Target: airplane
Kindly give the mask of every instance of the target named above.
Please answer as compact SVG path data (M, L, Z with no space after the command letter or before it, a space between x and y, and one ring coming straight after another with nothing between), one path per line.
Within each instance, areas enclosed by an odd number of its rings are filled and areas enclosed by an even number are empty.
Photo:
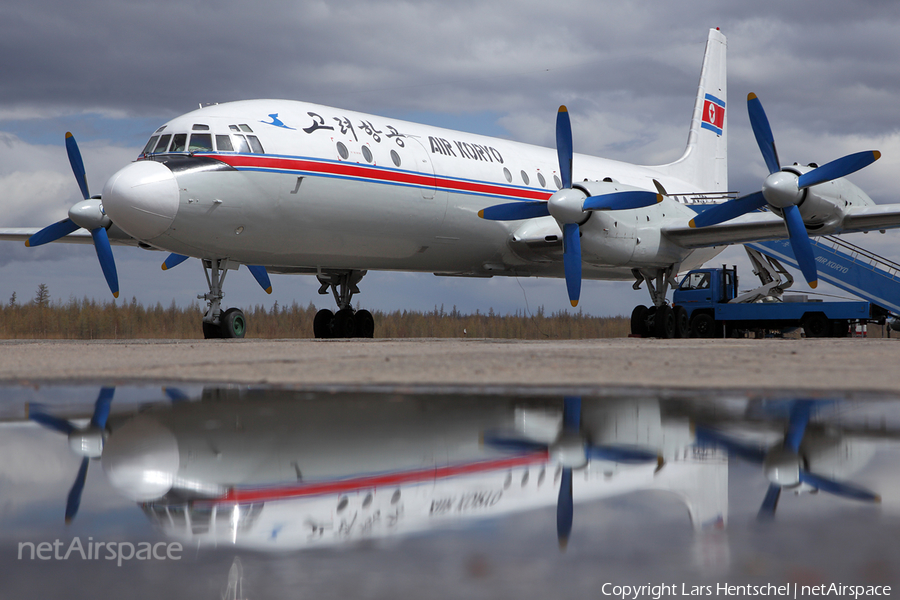
M689 418L664 412L657 398L539 398L531 399L350 393L338 394L262 389L205 389L200 399L167 393L173 402L157 402L130 413L110 414L113 388L100 390L90 420L80 426L42 405L30 405L27 418L46 428L67 435L71 450L83 460L66 502L66 523L73 521L80 505L90 458L98 459L108 482L122 496L137 503L150 521L172 538L209 546L226 545L276 551L337 545L453 527L461 523L553 506L557 508L557 538L562 549L569 541L577 504L643 490L661 491L684 502L695 532L726 526L728 465L724 451L695 447Z
M809 236L900 227L900 204L879 206L844 177L878 160L878 151L859 152L822 165L781 165L767 116L754 93L747 97L751 123L769 173L759 191L739 198L727 188L726 37L717 29L710 29L684 155L668 165L643 166L573 153L573 133L567 108L558 110L556 150L297 101L251 100L205 106L167 122L154 131L138 158L110 177L99 196L91 196L79 148L72 133L66 135L67 152L84 200L71 207L68 218L42 229L0 228L0 239L25 241L31 247L50 242L93 243L110 290L117 298L119 287L111 246L121 244L169 252L161 267L166 271L191 257L202 260L208 286L202 326L205 338L244 337L247 322L241 309L223 307L223 283L228 272L245 265L263 289L271 293L270 273L316 275L322 295L332 291L338 311L319 310L312 325L316 338L374 337L375 324L371 312L351 305L366 272L376 270L416 271L455 277L531 276L564 278L571 305L579 304L582 278L633 281L635 290L645 283L653 305L636 307L633 328L666 338L685 334L665 295L679 272L701 266L731 244L789 238L808 284L818 283Z

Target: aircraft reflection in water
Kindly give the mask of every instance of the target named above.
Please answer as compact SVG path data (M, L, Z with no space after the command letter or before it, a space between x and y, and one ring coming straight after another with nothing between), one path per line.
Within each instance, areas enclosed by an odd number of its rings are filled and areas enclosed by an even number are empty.
M725 451L697 445L687 414L665 415L657 399L503 398L498 397L301 394L289 391L212 389L196 402L174 395L173 402L146 407L134 415L108 415L111 390L100 392L90 424L80 429L34 406L30 418L69 435L71 448L83 456L99 456L108 481L123 495L139 503L146 515L168 535L186 542L277 550L322 546L403 534L547 506L557 506L557 533L563 546L578 515L572 504L644 490L668 491L685 503L694 528L726 524L728 467ZM85 480L80 471L67 501L67 520L75 516Z

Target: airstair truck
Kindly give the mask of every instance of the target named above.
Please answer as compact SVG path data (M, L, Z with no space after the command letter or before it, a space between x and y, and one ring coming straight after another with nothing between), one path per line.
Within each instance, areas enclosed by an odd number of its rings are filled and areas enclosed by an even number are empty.
M759 338L767 332L781 332L787 329L802 327L806 337L845 337L849 335L851 325L875 322L883 324L888 314L887 310L865 301L832 301L810 300L804 295L784 295L783 291L793 283L793 278L778 261L748 248L748 254L763 285L742 295L738 293L737 267L705 268L689 271L673 293L674 315L679 333L700 337L740 336L749 331L755 332Z

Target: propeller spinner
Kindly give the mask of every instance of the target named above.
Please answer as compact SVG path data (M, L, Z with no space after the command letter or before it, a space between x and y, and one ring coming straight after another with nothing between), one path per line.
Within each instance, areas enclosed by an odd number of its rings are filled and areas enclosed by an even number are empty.
M806 190L813 186L844 177L869 165L880 158L880 151L865 151L849 155L830 162L801 175L781 168L770 124L760 101L754 93L749 93L747 101L751 126L769 173L762 186L762 190L715 206L697 215L690 223L690 227L704 227L724 222L767 206L780 211L787 227L791 246L805 279L812 288L817 287L817 274L814 254L807 230L798 207L806 197Z
M591 211L634 209L652 205L662 201L662 195L644 190L626 190L590 196L582 189L573 187L573 146L571 124L567 108L561 105L557 114L556 131L556 144L562 188L556 192L546 201L521 201L492 206L479 211L479 217L490 220L520 220L553 215L563 232L564 270L569 300L573 308L579 303L582 277L581 225L585 223Z
M66 148L70 164L78 184L84 200L71 207L68 212L68 218L48 226L31 236L25 243L29 248L55 241L81 228L90 231L100 265L109 287L114 297L118 299L119 287L116 268L107 232L107 228L112 224L104 209L99 197L91 199L82 157L74 137L71 133L66 132Z

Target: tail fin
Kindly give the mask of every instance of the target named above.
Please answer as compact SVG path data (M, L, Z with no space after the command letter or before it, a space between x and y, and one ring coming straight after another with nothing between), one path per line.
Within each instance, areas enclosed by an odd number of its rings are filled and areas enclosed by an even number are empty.
M726 105L727 97L726 74L726 37L717 29L710 29L687 144L683 157L672 163L658 168L662 171L693 184L698 192L728 191L727 169L727 124Z

